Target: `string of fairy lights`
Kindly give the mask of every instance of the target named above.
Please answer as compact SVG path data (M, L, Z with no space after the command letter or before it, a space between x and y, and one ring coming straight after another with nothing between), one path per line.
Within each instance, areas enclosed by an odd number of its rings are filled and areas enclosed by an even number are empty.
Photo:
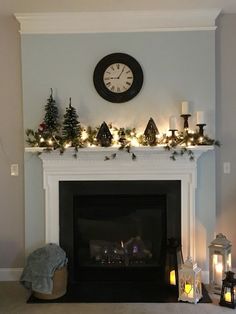
M182 112L181 116L184 122L182 131L177 130L177 118L172 115L169 119L169 129L164 133L160 133L153 118L150 118L144 131L140 131L135 128L127 128L114 126L112 123L108 124L104 122L98 127L89 126L85 127L81 126L75 109L71 104L71 99L65 113L63 123L60 125L58 121L58 110L55 101L52 96L52 89L51 94L45 107L45 114L44 121L41 123L36 131L29 129L26 130L26 141L29 146L34 147L42 147L49 151L59 149L60 153L71 147L75 149L75 157L80 148L90 147L91 148L99 146L104 147L113 147L122 150L126 150L129 154L132 148L145 146L162 147L171 152L171 157L174 161L177 155L181 155L188 154L190 160L194 160L194 154L191 148L195 146L204 145L220 145L219 141L210 138L204 134L204 128L206 124L204 121L204 112L197 112L197 124L198 130L194 131L189 128L188 120L191 115L189 112L189 107L188 102L182 102ZM136 159L136 155L132 152L132 159Z

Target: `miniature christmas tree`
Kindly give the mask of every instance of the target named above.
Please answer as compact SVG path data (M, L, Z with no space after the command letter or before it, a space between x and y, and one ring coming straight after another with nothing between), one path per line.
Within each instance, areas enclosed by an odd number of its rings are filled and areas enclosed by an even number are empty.
M70 97L69 107L66 108L66 112L64 116L63 127L63 128L62 132L64 141L69 142L71 142L71 145L75 147L77 147L80 143L81 130L79 121L78 120L78 116L74 107L72 107L71 103L71 99Z
M156 137L159 133L158 129L153 119L151 118L150 118L147 125L145 130L144 132L145 138L148 144L149 145L153 146L156 145L157 141L157 139Z
M44 124L44 128L43 133L50 137L54 136L57 133L59 124L58 121L58 108L57 108L55 100L53 98L53 91L51 88L51 94L48 100L47 99L47 103L45 106L45 111Z

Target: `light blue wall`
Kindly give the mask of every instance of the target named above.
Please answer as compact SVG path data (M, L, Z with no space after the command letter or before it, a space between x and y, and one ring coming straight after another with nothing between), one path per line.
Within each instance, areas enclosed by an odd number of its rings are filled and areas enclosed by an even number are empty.
M72 103L78 110L81 124L98 126L102 121L111 122L118 126L125 126L136 127L142 131L150 117L154 118L160 131L165 132L168 128L168 120L170 115L180 116L180 101L189 100L192 113L199 110L205 110L207 119L207 132L210 136L214 136L215 126L215 34L211 31L194 31L190 32L129 33L119 34L74 34L52 35L22 35L23 102L24 110L24 128L37 128L44 116L44 106L48 97L50 87L54 89L56 99L61 110L62 115L70 97L72 97ZM130 54L140 62L144 73L144 85L139 95L129 102L121 104L112 104L102 99L96 92L93 85L93 70L99 60L106 55L114 52L122 52ZM42 241L44 231L42 179L40 175L36 176L32 170L32 165L39 174L39 162L26 156L25 162L26 202L27 229L26 240L26 245L29 250ZM212 239L214 227L215 209L215 184L214 153L208 153L199 160L199 186L197 192L197 213L198 231L200 227L205 233L207 243ZM202 238L198 237L198 255L202 263L207 253L207 246L203 248L201 244ZM190 120L190 126L194 129L195 121L194 115ZM37 230L32 238L32 231L37 224ZM181 128L183 122L179 119L179 127ZM205 177L207 177L207 190L205 186Z

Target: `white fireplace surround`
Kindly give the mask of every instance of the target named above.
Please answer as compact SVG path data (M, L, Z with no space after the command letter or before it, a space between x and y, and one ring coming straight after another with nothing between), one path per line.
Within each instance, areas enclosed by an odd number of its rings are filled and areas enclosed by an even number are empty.
M92 180L96 181L111 180L181 180L181 231L183 255L185 259L189 255L195 259L195 191L197 184L197 161L201 154L214 148L211 146L193 147L195 157L194 161L190 161L188 156L178 157L176 161L170 160L170 153L161 148L136 148L134 151L138 158L133 162L129 153L117 151L117 149L111 148L86 148L79 150L78 157L73 158L73 150L69 149L61 156L58 152L46 153L42 153L40 157L43 163L43 174L45 194L45 239L46 243L52 242L59 243L59 181L77 181ZM117 157L112 160L104 161L105 156L109 156L116 151Z

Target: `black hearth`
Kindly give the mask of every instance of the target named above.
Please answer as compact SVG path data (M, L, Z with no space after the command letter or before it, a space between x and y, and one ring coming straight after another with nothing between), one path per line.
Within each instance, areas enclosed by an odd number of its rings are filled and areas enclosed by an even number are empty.
M95 294L102 296L97 301L113 301L120 297L123 301L141 301L138 295L142 296L145 291L149 293L154 289L162 290L165 285L165 259L167 239L173 237L181 241L181 181L61 181L59 188L60 220L60 245L66 251L69 261L68 267L69 271L69 284L77 286L79 291L86 295L86 303L90 300L89 296L90 292L92 302L95 287L100 286L99 291ZM131 290L127 287L137 287ZM131 294L135 290L135 296Z

